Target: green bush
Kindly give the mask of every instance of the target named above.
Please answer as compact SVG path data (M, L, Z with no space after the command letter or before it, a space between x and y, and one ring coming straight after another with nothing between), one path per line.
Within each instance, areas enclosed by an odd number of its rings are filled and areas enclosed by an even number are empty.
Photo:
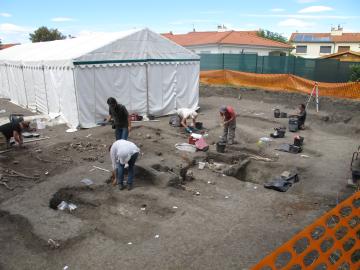
M350 81L355 82L359 82L360 80L360 64L354 64L356 65L351 65L350 68L351 72L350 77Z

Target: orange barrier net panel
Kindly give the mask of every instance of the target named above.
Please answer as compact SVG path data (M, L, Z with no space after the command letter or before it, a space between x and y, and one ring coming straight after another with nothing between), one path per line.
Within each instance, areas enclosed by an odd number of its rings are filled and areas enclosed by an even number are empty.
M298 270L303 269L324 270L328 269L347 270L360 270L360 193L359 191L352 196L338 205L333 209L307 227L282 246L266 257L258 264L251 269L256 270L268 270L281 269Z
M290 74L260 74L226 70L217 70L213 71L202 71L200 77L202 83L209 84L219 84L224 85L228 84L238 86L262 88L267 90L280 91L310 93L313 87L315 82ZM319 96L328 96L341 98L360 99L360 82L338 83L328 83L318 82L319 90Z

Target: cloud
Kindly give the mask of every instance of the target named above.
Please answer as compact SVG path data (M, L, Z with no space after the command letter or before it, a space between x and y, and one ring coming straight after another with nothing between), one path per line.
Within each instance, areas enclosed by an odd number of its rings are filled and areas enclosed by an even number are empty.
M54 17L56 18L52 18L51 21L56 22L63 22L74 21L74 19L69 17Z
M318 0L297 0L298 3L303 4L311 3L318 2Z
M286 10L282 8L281 8L273 8L269 10L272 12L282 12Z
M6 13L0 13L0 17L4 17L9 18L7 17L12 17L12 14Z
M309 7L299 10L298 13L316 13L328 11L332 11L333 9L332 7L326 6L309 6Z
M263 18L287 18L306 19L312 19L316 20L327 19L337 19L342 20L355 19L359 19L360 17L360 16L352 16L332 15L320 15L302 14L240 14L240 16L244 17Z
M18 33L26 33L32 31L32 28L28 27L21 26L13 24L7 23L3 23L5 24L0 24L0 32L7 33L5 34Z
M278 25L278 26L285 27L305 28L309 27L314 25L314 23L309 22L302 20L290 18L279 22Z

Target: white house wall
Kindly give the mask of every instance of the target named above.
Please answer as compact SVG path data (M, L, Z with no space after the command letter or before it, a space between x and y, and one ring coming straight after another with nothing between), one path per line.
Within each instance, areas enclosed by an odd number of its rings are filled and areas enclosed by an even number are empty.
M350 46L350 50L357 52L360 52L360 43L309 43L293 43L294 47L294 49L291 53L296 56L300 56L306 58L317 58L330 54L337 53L338 51L339 46ZM296 46L307 46L307 52L305 53L296 53ZM320 47L323 46L331 46L331 53L320 53Z
M218 45L214 44L212 45L190 46L184 46L188 49L198 54L208 53L215 54L221 53L232 54L257 54L260 56L267 56L272 52L282 52L288 55L290 51L282 48L257 47L255 46L252 47L250 46L246 46Z

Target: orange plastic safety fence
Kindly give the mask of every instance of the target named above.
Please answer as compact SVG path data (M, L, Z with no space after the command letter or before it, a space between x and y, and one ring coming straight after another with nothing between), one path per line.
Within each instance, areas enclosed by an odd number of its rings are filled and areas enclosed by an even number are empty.
M228 84L238 86L262 88L268 90L277 91L310 93L313 87L315 82L290 74L260 74L226 70L217 70L213 71L202 71L200 77L202 83L209 84L222 84L220 85ZM360 99L360 82L338 83L329 83L319 82L318 84L320 96L328 96L341 98Z
M357 270L360 269L360 192L358 192L338 205L333 209L307 227L286 243L265 258L258 264L251 269L255 270L288 269L294 270L307 269L319 270L334 269L342 270L351 269Z

